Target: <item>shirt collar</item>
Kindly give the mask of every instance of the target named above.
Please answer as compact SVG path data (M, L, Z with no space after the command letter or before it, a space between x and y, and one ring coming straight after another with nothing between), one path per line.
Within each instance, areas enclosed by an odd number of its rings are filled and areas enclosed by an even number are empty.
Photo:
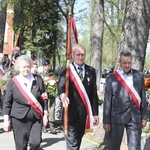
M27 77L25 77L21 74L19 74L19 77L22 78L23 81L26 82L32 82L34 79L33 74L30 73Z
M78 70L78 67L81 67L84 71L85 64L84 64L81 66L77 65L74 61L74 65L77 70Z
M131 69L129 74L127 74L120 68L119 67L119 72L123 75L127 75L128 76L133 75L133 70Z

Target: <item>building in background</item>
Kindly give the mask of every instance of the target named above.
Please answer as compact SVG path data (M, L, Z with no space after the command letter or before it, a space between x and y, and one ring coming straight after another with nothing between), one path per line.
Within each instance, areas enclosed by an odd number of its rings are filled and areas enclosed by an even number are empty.
M3 49L3 53L6 54L11 55L14 44L14 39L15 35L14 37L13 22L13 18L14 14L13 7L9 5L8 4L7 9L6 19L5 30L4 42Z

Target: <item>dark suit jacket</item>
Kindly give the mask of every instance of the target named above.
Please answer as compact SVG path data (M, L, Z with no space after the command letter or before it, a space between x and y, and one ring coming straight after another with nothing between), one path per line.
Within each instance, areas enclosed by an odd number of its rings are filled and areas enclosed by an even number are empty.
M68 114L69 122L75 122L78 120L83 121L83 123L85 123L86 117L86 111L84 105L78 92L72 80L70 78L69 81L69 97L70 103L68 107ZM85 75L83 80L82 81L82 82L89 97L92 109L93 115L98 115L98 98L97 93L96 80L96 76L95 69L87 65L85 65ZM66 69L63 67L60 71L60 78L58 86L58 91L60 96L63 93L65 93L65 77Z
M143 119L147 119L147 108L145 91L144 80L143 74L139 71L132 69L133 71L133 85L137 92L141 98L141 105L140 103L141 110L138 110L133 100L126 90L117 79L115 75L113 74L109 74L106 79L105 97L104 100L103 119L103 123L106 124L114 123L119 124L124 124L128 122L131 118L134 123L141 123L142 118Z
M18 119L23 119L26 115L28 113L29 109L33 109L32 110L35 115L37 119L40 119L41 117L31 106L22 94L11 78L7 86L6 93L3 104L3 115L10 115ZM35 79L32 84L31 92L39 102L43 108L44 110L48 110L48 107L47 100L43 101L41 99L41 94L45 92L45 89L43 80L41 76L39 75L34 75Z

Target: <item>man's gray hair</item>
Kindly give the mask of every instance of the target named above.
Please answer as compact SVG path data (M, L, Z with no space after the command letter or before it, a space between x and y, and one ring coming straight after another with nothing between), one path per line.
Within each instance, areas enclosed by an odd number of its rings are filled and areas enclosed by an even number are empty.
M118 58L119 62L123 56L126 57L131 57L132 59L132 55L131 52L127 51L121 51L119 56L119 60Z
M72 53L76 53L74 52L78 49L83 49L86 54L86 50L84 46L80 44L77 44L73 47L72 52Z

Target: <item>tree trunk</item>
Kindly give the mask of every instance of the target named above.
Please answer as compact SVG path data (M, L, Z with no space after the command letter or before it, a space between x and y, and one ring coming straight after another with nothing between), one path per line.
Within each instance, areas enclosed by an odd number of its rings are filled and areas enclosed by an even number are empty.
M125 50L131 51L131 52L133 56L132 67L136 69L143 70L146 52L146 49L148 40L150 24L150 0L128 0L127 2L126 0L126 5L125 16L122 31L121 41L120 45L119 52Z
M96 69L97 73L97 84L98 90L100 87L100 82L101 74L102 66L101 68L102 62L102 45L103 29L104 12L104 4L103 0L93 0L92 3L92 13L91 24L92 28L91 35L91 52L92 50L91 57L91 66L92 66Z
M3 53L3 49L4 39L5 29L6 15L6 7L5 0L0 0L0 53Z

